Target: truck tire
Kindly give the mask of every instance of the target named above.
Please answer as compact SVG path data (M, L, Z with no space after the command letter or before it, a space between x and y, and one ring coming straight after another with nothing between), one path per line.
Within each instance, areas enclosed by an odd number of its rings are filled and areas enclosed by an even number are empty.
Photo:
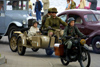
M97 36L93 38L92 43L92 47L94 52L96 53L100 53L100 36ZM97 43L97 41L99 45L98 47L96 43Z
M8 36L9 42L11 37L12 36L14 31L18 30L18 27L14 26L11 26L8 31Z

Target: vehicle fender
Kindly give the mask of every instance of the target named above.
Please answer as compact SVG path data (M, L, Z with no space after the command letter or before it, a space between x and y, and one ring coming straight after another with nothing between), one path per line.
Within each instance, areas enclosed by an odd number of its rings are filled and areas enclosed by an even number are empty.
M18 39L21 38L22 42L22 45L25 46L27 45L27 40L25 35L24 34L20 34L18 37L17 41L18 43Z
M19 27L22 27L24 25L20 22L16 21L12 21L10 24L10 25L13 24L14 24Z
M100 30L96 31L95 31L89 35L89 37L93 37L97 35L100 35Z

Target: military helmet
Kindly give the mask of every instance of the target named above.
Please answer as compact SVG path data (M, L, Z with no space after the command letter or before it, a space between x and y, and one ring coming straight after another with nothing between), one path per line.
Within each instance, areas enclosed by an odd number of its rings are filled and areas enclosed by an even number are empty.
M71 16L68 20L68 24L72 21L76 20L72 17Z
M52 9L52 13L58 13L57 9L55 7L53 8Z
M52 8L49 8L48 11L48 13L51 13L52 12Z
M34 20L33 21L33 26L35 23L39 24L38 21Z

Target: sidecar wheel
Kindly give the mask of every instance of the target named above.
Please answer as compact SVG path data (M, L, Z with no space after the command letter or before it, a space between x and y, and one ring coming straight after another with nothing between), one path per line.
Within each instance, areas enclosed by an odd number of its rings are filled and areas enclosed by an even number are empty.
M12 34L9 45L12 52L17 52L17 35L14 34L13 36Z
M54 51L51 49L46 49L46 54L48 55L52 55Z
M26 46L25 48L22 44L22 39L20 38L18 38L18 54L20 55L24 55L26 50Z
M82 66L86 67L90 67L91 60L90 55L91 54L87 51L83 51L82 54L82 60L80 62L81 67L84 67Z
M69 63L69 62L62 58L60 58L61 61L63 65L67 66Z
M40 49L38 48L34 49L36 48L32 48L33 53L34 52L36 52Z

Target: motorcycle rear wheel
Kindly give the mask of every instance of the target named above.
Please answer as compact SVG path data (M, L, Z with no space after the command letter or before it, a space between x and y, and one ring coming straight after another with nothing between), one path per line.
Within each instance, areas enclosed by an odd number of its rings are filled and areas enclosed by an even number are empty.
M62 58L60 58L61 61L63 65L67 66L69 63L69 62Z

